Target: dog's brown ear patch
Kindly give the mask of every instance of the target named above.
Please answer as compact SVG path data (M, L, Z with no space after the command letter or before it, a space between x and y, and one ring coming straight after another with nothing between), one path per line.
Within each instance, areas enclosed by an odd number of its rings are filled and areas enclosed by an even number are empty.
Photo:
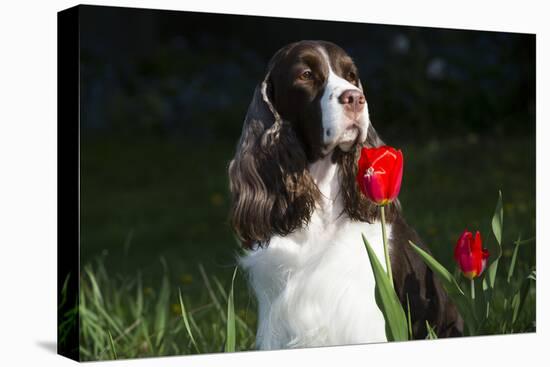
M316 201L320 194L307 169L307 158L303 148L290 124L282 120L271 99L271 70L291 45L278 51L270 62L265 77L256 88L245 119L241 136L234 156L229 165L229 180L232 197L231 215L231 223L235 232L245 247L252 247L255 242L267 243L273 235L287 235L296 229L307 225L313 212Z

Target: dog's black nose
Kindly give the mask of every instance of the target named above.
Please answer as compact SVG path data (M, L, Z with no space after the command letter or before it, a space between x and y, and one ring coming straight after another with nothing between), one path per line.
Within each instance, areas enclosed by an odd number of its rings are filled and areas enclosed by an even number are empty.
M348 109L352 112L357 113L362 111L364 107L365 103L365 96L361 91L353 89L348 89L341 94L338 99L340 103L344 105L346 109Z

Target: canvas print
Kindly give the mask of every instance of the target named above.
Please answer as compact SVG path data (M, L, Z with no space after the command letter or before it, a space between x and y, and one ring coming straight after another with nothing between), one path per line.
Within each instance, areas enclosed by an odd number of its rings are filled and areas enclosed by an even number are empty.
M78 6L58 13L59 207L58 352L81 361L330 346L536 332L535 121L535 34L498 32L112 7Z

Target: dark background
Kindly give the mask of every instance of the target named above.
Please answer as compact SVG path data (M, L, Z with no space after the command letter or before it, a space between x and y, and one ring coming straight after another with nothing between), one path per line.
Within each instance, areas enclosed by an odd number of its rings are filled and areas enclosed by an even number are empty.
M166 258L173 280L190 292L202 292L197 267L201 262L208 271L229 279L238 247L227 221L229 200L226 170L242 128L242 123L256 83L262 78L267 61L276 50L288 43L303 39L324 39L340 45L355 59L367 97L372 123L387 143L404 150L405 169L401 200L407 218L444 264L452 268L452 248L463 229L480 230L487 242L493 241L489 224L500 188L504 197L504 240L510 242L521 233L524 239L535 234L535 35L259 17L83 6L80 13L81 67L81 260L83 265L100 259L113 276L142 273L146 284L154 284L162 269L159 258ZM520 253L520 265L534 262L534 246Z

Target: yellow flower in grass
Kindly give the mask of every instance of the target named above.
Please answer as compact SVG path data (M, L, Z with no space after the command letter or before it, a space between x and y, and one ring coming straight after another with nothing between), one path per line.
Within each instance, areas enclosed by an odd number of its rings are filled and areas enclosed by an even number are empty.
M181 274L180 280L182 284L187 285L191 284L193 282L193 278L192 274L187 273L182 275Z
M180 315L181 315L181 307L179 303L172 303L170 307L172 314L177 316Z

